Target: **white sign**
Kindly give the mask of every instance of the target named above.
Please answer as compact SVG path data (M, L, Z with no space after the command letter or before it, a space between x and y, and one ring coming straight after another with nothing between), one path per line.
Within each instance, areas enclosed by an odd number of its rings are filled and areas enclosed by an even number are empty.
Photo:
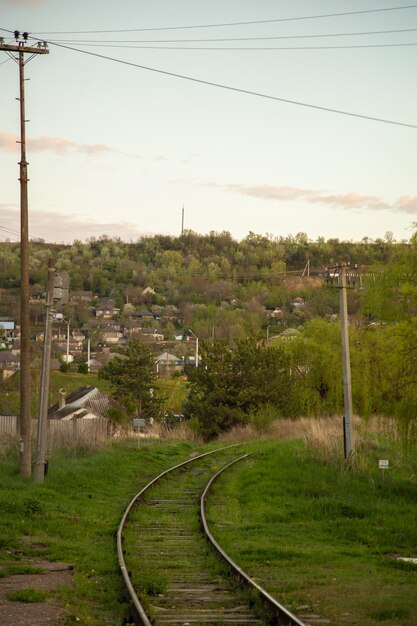
M387 469L389 466L389 460L379 460L379 469Z

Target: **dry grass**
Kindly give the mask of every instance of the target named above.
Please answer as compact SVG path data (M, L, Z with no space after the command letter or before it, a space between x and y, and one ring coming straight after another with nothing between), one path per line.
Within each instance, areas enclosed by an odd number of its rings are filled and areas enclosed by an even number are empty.
M217 441L221 442L230 443L230 444L239 442L256 440L264 437L251 425L241 425L233 428L230 431L220 434Z
M187 422L182 422L174 426L168 426L164 424L159 424L155 426L155 429L161 439L167 441L190 441L195 442L202 443L202 439L195 431Z
M305 441L312 453L327 462L339 460L343 462L343 417L338 415L333 417L317 418L279 419L274 421L266 432L260 433L253 426L249 425L236 427L227 433L221 435L218 440L229 443L267 439L301 439ZM366 460L367 452L373 448L377 447L377 440L383 438L397 443L401 440L397 422L393 419L375 417L369 420L354 416L353 421L353 439L355 450L355 465L358 469Z

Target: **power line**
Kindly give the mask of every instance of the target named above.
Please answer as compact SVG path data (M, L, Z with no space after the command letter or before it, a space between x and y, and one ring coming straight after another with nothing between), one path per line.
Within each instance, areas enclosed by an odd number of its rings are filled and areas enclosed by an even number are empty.
M146 66L96 53L56 43L51 43L51 45L88 55L152 72L218 88L263 98L312 109L372 121L405 127L417 129L417 125L365 115L303 102L270 95L245 89L222 84L193 77Z
M2 237L4 241L9 240L7 239L13 238L15 242L19 241L19 237L15 236L17 235L10 234L6 232L4 233L0 232L0 237Z
M201 38L195 39L179 39L137 40L96 40L92 43L198 43L246 41L288 40L289 39L308 39L319 38L340 37L363 36L392 34L416 32L417 28L409 28L407 29L397 29L377 31L367 31L339 33L322 33L314 34L292 35L263 36L255 37L214 38L206 39ZM56 42L61 43L69 43L73 44L90 42L92 40L78 39L60 40L49 40L50 43Z
M285 51L298 50L329 50L352 49L377 48L408 47L416 46L417 42L405 42L403 43L376 44L339 45L335 46L283 46L275 47L271 46L255 47L238 47L232 46L226 47L210 46L158 46L110 44L100 43L86 43L82 45L85 47L112 48L123 49L160 50L199 51L266 51L272 51L281 50Z
M15 235L20 235L20 233L19 231L8 227L2 226L0 226L0 229L8 233Z
M61 34L86 34L105 33L128 32L138 32L155 31L174 30L187 29L210 28L273 23L314 19L321 19L325 18L367 14L413 9L417 7L416 3L411 5L405 5L398 7L391 7L354 11L336 13L320 14L316 14L304 16L295 16L284 18L280 18L260 20L252 20L236 22L231 22L208 24L190 25L159 27L150 28L128 29L98 30L62 31L46 31L42 33L33 33L38 35Z

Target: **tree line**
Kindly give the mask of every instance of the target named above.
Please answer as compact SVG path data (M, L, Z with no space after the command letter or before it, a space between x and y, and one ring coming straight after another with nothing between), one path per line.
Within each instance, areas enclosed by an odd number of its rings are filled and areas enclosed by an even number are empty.
M116 299L143 302L142 289L151 283L156 292L153 302L144 303L155 306L174 305L180 308L184 323L193 325L202 339L201 352L203 367L187 370L190 392L184 407L184 416L194 422L207 439L237 424L254 423L261 427L274 417L318 416L342 414L341 352L337 285L322 280L317 285L299 283L292 293L305 296L309 315L295 311L287 324L280 325L273 340L266 341L265 327L269 320L260 314L265 307L284 307L290 295L285 276L309 260L312 267L329 265L341 259L366 266L360 281L354 283L349 291L350 337L354 411L366 418L374 413L395 417L406 442L417 435L417 233L407 242L395 243L389 235L382 241L364 241L354 244L335 240L310 242L302 233L295 237L273 238L250 234L242 241L236 241L227 233L198 234L186 232L180 237L156 236L129 243L104 237L86 242L74 242L73 246L56 246L53 251L59 268L71 271L72 288L89 289ZM102 373L114 384L116 397L125 403L127 412L157 411L157 398L149 393L155 382L150 380L146 390L134 395L140 384L133 379L125 389L112 365ZM1 286L18 285L18 247L14 244L1 244L0 248ZM33 288L44 280L50 247L39 242L32 244L31 279ZM212 327L228 326L229 331L212 335ZM132 362L123 370L132 372Z

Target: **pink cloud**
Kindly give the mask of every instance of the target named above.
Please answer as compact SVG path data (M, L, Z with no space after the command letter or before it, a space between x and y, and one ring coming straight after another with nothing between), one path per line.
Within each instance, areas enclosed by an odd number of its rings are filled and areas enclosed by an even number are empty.
M315 193L312 190L287 186L275 186L269 185L249 186L237 184L226 184L208 183L208 186L219 188L239 193L250 196L258 197L270 200L294 200L307 197Z
M413 197L406 195L400 197L397 201L396 206L399 210L404 212L414 214L412 213L417 213L417 197Z
M36 7L46 3L47 0L6 0L7 3L13 5L17 6L21 6Z
M114 150L108 146L103 144L85 144L73 142L59 137L52 137L43 136L36 138L27 138L27 144L28 150L35 152L47 151L48 150L58 155L63 155L72 152L78 152L88 154L86 155L102 154L114 152ZM19 136L8 133L0 132L0 149L4 149L7 153L17 151L19 144L18 145Z
M360 209L367 208L379 210L389 209L393 207L382 201L380 197L374 196L361 195L355 192L350 192L346 194L332 195L323 194L308 200L311 202L317 202L326 203L338 207L348 209Z
M2 149L7 152L13 152L17 150L17 143L16 143L18 139L17 135L12 135L8 133L0 132L0 149Z
M225 184L210 182L204 186L216 188L253 197L257 197L268 200L285 201L293 201L300 200L314 204L326 204L336 208L358 210L376 210L374 211L386 210L397 211L409 213L417 213L417 197L403 196L393 203L389 203L377 196L363 195L353 191L343 194L330 194L322 190L316 190L286 186L258 185L253 186L238 184Z
M145 233L140 232L136 224L122 221L110 222L95 221L70 214L61 213L57 211L50 211L30 210L29 219L29 238L41 238L48 242L58 242L71 243L76 239L85 241L90 237L99 237L104 234L110 237L119 237L125 241L135 240ZM0 232L0 241L8 237L12 241L19 240L20 210L14 205L0 204L2 219L2 228Z

